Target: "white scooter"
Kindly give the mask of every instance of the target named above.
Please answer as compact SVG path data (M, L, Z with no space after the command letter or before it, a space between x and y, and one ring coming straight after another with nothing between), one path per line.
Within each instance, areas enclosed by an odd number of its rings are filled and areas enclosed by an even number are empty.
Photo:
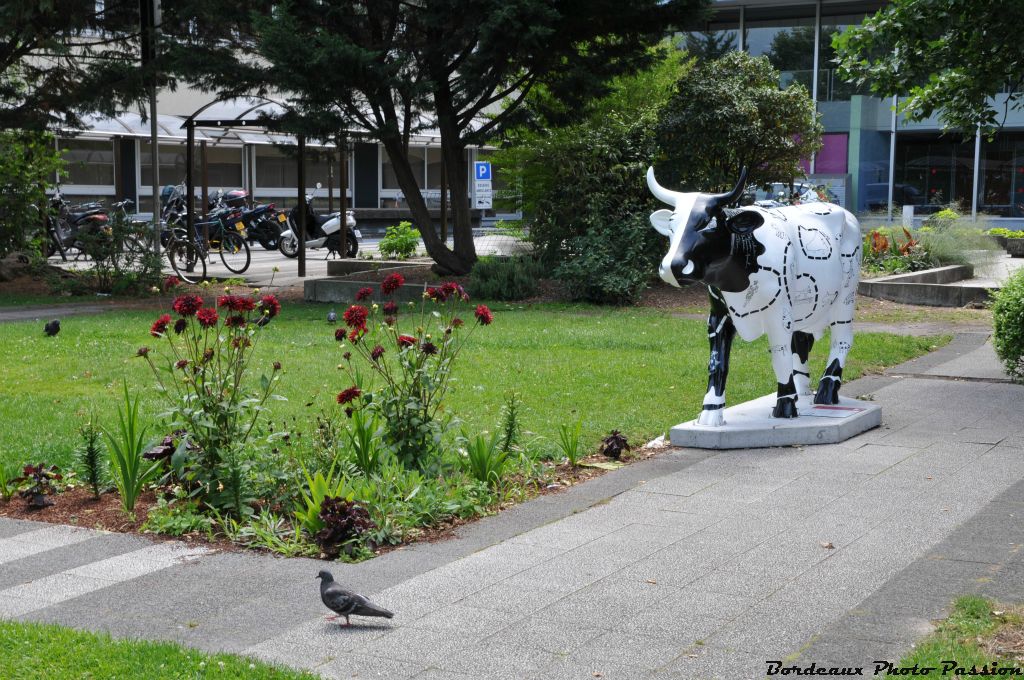
M326 260L332 253L340 254L341 250L340 213L317 215L313 212L311 205L316 191L306 196L306 235L305 246L309 249L327 248ZM279 237L278 248L283 255L290 258L297 257L299 250L299 241L297 234L299 227L299 207L297 206L289 210L287 219L288 227ZM362 238L360 231L355 229L356 222L353 210L346 210L346 257L355 257L358 251L358 239ZM321 184L317 183L316 190L320 190Z

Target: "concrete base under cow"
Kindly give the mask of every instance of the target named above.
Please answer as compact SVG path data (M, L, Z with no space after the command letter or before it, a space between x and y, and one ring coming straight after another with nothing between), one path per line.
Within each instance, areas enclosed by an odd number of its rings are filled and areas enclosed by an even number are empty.
M841 442L881 424L881 407L875 403L842 397L839 404L834 406L813 405L811 395L801 396L798 402L799 417L791 419L771 418L771 413L776 401L776 394L771 394L760 398L727 408L724 413L725 425L716 427L698 425L694 420L673 427L670 431L670 443L675 446L710 449L756 448Z

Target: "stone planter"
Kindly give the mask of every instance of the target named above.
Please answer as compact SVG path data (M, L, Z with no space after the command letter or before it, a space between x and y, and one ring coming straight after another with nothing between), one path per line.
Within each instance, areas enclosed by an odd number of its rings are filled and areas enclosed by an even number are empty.
M1005 250L1013 257L1024 257L1024 238L1008 238L1006 241Z

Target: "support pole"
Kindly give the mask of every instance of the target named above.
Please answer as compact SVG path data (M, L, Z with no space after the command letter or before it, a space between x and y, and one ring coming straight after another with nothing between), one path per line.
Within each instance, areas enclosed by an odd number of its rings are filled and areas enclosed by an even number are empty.
M341 258L347 258L348 242L347 211L348 207L347 196L347 185L348 181L347 172L347 140L343 134L339 137L337 145L339 150L340 167L339 188L339 217L341 225Z
M203 221L206 222L209 214L208 199L209 192L208 169L207 142L204 138L200 143L201 188L202 186L201 197L202 213Z
M333 167L335 158L333 152L327 151L326 153L328 200L328 212L329 214L334 212L333 206L334 202L333 187L334 171Z
M446 165L444 159L443 148L442 150L440 195L440 236L443 243L447 243L448 221L447 209L448 205L447 196L447 188Z
M186 194L185 198L186 204L186 222L188 238L193 238L195 231L194 180L194 126L191 120L186 122Z
M980 123L976 130L975 141L974 166L972 196L972 222L977 220L979 190L980 184L980 160L981 138L981 130Z
M306 236L306 221L307 205L305 191L305 173L304 168L305 146L305 135L298 135L297 140L298 147L297 170L298 198L299 203L298 265L298 276L303 279L306 275L306 250L305 246Z
M818 111L819 92L818 75L820 64L819 58L820 48L821 24L821 0L816 3L815 22L814 27L815 32L814 37L814 50L812 72L812 99L814 103L816 111ZM816 173L816 152L811 154L809 161L809 166L810 174Z
M887 221L891 224L893 219L894 184L895 172L895 156L897 125L897 115L898 97L893 95L890 130L889 171L888 184L887 213Z

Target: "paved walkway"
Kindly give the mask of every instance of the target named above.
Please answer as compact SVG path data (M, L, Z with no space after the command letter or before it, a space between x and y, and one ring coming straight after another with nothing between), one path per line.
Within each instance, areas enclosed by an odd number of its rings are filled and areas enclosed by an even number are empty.
M979 592L1024 601L1024 496L1024 387L1006 383L984 333L964 333L939 352L845 386L846 394L867 395L883 405L883 426L840 445L714 452L683 450L625 468L557 495L538 499L466 527L451 541L413 546L358 565L330 565L336 579L397 612L393 621L360 620L348 630L326 622L314 577L323 562L235 553L212 553L174 543L152 543L142 538L0 519L0 616L54 622L127 636L176 640L203 649L242 652L337 678L449 679L654 678L745 680L764 677L766 660L868 666L876 659L897 660L960 593Z

